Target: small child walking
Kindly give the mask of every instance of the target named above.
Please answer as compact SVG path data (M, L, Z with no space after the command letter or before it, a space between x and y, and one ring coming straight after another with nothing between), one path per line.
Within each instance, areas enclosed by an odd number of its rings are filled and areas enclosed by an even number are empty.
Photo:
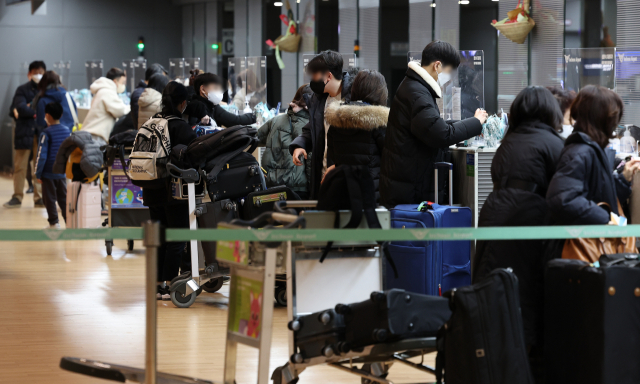
M59 102L50 102L45 107L45 120L47 124L47 128L42 132L39 138L38 145L36 172L38 182L42 184L42 191L44 202L48 215L49 228L60 228L56 202L60 208L64 219L66 223L66 198L67 190L65 174L61 174L53 173L52 169L58 151L63 141L72 133L69 127L60 124L60 119L63 114L63 108Z

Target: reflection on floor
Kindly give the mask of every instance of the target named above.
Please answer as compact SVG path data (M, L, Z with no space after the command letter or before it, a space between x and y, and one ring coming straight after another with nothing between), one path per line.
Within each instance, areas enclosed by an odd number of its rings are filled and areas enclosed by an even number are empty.
M142 367L144 360L144 251L140 242L136 242L133 253L125 253L126 241L116 241L112 257L106 256L104 241L34 242L0 242L0 290L3 296L0 318L0 383L105 383L101 381L62 371L58 366L61 356L76 356L127 365ZM203 293L190 309L177 309L168 301L158 302L158 363L161 371L213 380L222 380L228 287L224 286L219 294ZM0 209L0 229L32 228L39 229L47 225L45 209L33 209L33 195L27 195L20 209ZM276 308L275 313L271 368L284 364L288 358L285 308ZM360 383L360 378L329 367L313 367L302 373L300 383ZM238 384L256 382L257 354L254 349L239 347ZM397 383L433 381L433 376L402 366L394 366L388 378ZM10 179L0 177L0 204L10 200L13 186Z

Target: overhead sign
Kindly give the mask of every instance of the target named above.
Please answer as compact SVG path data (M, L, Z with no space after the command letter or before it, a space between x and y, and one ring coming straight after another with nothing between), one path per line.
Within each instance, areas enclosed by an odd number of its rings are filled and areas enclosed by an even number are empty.
M223 29L222 32L222 55L234 56L234 29Z

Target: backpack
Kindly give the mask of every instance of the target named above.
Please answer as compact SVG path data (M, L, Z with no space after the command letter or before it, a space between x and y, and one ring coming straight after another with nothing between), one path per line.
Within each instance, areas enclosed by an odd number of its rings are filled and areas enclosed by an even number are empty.
M168 127L169 121L179 119L174 116L164 117L159 114L146 121L140 128L135 138L132 151L129 158L128 168L127 173L134 185L144 188L156 189L164 187L166 183L166 179L169 175L166 166L169 161L171 149L171 142Z

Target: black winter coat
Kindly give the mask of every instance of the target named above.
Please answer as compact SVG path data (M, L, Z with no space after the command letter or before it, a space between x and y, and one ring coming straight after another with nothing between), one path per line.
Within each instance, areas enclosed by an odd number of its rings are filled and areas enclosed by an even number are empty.
M625 208L631 193L630 183L620 174L613 171L613 164L603 149L587 135L581 132L575 132L567 138L555 175L550 184L546 198L551 211L556 222L562 225L604 225L610 221L610 216L607 211L596 204L603 202L608 203L613 211L618 214L617 200Z
M405 76L396 93L391 106L382 159L380 182L381 204L389 208L402 204L418 203L428 200L433 201L433 171L434 163L443 160L443 155L449 146L480 134L483 128L479 120L474 117L460 121L452 122L442 119L435 99L441 97L439 84L417 63L411 62Z
M250 125L256 122L256 118L254 114L244 114L236 115L229 112L219 105L215 105L207 99L198 95L194 95L191 101L190 105L192 104L193 111L199 110L196 103L201 104L206 112L205 117L207 115L214 120L219 127L231 127L239 125ZM200 116L201 119L204 116Z
M198 136L188 123L179 116L179 119L170 120L168 124L169 135L171 144L172 147L179 144L188 145ZM159 188L153 189L143 188L143 204L146 206L156 206L170 204L178 204L183 203L186 201L173 199L171 193L170 178L167 178L164 188ZM159 114L155 116L162 116Z
M317 199L322 177L325 144L324 111L328 94L318 95L314 93L313 95L303 95L310 114L310 121L303 129L302 134L295 139L288 148L292 155L296 148L303 148L308 154L312 152L310 183L310 199ZM354 77L347 72L343 72L341 96L344 103L349 103L351 98L351 85ZM333 162L330 157L327 157L327 167L331 166Z
M333 104L328 107L325 114L325 118L330 125L328 136L328 155L336 166L343 165L362 165L368 168L374 182L377 201L379 197L379 183L380 167L385 134L389 113L389 108L385 106L374 106L359 102L353 102L347 105L341 105Z
M480 213L479 227L514 226L540 226L549 224L549 211L545 198L545 193L554 174L564 143L562 139L554 129L539 122L531 122L511 129L503 140L492 162L491 173L494 189L485 202ZM526 341L528 346L539 344L542 333L543 287L544 266L547 259L545 252L547 244L541 240L530 240L526 241L478 241L473 276L475 282L480 281L496 268L512 268L519 281L522 314Z
M30 81L19 86L16 90L9 112L9 116L16 121L14 144L14 149L32 149L34 144L34 137L36 134L36 126L35 117L36 113L34 105L29 106L38 92L36 82ZM15 108L19 114L16 120L13 111Z

